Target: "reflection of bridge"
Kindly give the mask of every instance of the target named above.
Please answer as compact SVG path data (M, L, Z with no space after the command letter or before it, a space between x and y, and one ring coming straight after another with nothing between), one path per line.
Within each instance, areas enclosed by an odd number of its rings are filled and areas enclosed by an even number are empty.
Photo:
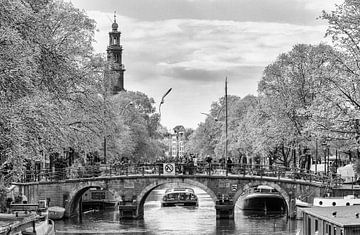
M234 207L236 202L246 191L246 189L259 185L267 185L272 187L278 191L287 203L287 210L289 218L294 218L296 214L295 198L299 198L311 202L314 197L322 195L330 189L335 190L336 186L328 184L324 179L315 178L310 174L301 174L302 179L291 173L292 178L289 178L290 173L280 169L257 168L256 170L241 166L233 165L229 174L218 165L213 165L210 172L208 166L194 168L186 170L182 168L182 172L191 174L176 173L164 175L162 165L155 166L145 165L140 166L127 166L120 169L113 169L105 168L98 172L96 177L88 175L87 178L66 177L66 174L62 174L64 179L57 178L53 175L35 175L39 181L33 182L16 183L26 195L30 202L37 202L39 199L50 198L51 202L50 206L62 206L66 208L66 216L76 215L79 211L79 204L82 194L90 188L100 188L108 190L114 194L121 202L119 208L121 217L136 218L143 218L145 201L151 191L162 185L172 183L179 183L200 188L206 192L212 199L215 205L217 218L234 218Z

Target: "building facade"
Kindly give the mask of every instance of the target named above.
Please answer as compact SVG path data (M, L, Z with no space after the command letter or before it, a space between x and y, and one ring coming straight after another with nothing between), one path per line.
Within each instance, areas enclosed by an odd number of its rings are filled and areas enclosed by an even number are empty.
M184 156L184 145L185 143L184 132L180 131L170 135L169 140L169 155L170 153L171 157L176 158L176 157L180 158Z

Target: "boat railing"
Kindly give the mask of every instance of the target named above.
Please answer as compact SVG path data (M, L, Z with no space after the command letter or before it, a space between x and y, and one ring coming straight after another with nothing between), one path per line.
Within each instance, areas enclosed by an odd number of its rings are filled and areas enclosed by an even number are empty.
M0 229L0 234L17 234L24 230L28 228L33 228L33 232L35 232L35 224L38 222L47 220L45 216L38 215L36 214L32 214L30 215L29 215L20 219L17 219L4 226L1 226Z
M35 212L39 212L39 204L27 204L17 203L13 203L11 204L10 205L10 211L11 213L20 211L24 211L26 213L34 211Z

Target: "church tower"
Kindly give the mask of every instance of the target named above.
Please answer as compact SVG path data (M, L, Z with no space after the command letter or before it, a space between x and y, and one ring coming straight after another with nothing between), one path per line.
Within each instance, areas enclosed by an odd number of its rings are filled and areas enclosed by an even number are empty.
M121 33L118 29L118 25L116 22L116 15L114 15L114 21L112 25L112 30L109 34L109 45L107 48L107 60L111 63L110 67L110 71L108 79L109 79L111 80L110 85L110 91L113 95L117 94L121 91L125 90L124 87L124 74L125 68L123 64L122 63L122 47L120 44L120 37Z

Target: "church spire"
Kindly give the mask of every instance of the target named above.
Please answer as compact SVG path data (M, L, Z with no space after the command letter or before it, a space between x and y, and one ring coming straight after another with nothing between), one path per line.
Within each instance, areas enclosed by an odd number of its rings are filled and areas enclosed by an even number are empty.
M107 50L107 55L108 61L112 62L111 70L111 74L113 74L107 79L111 79L111 92L112 94L116 94L124 90L124 73L125 69L123 64L122 63L122 47L120 43L120 39L121 33L118 29L118 25L116 21L116 12L114 12L114 21L112 24L112 31L109 32L109 44Z
M118 24L116 22L116 11L114 11L114 21L112 25L112 29L113 31L117 31L118 27Z

